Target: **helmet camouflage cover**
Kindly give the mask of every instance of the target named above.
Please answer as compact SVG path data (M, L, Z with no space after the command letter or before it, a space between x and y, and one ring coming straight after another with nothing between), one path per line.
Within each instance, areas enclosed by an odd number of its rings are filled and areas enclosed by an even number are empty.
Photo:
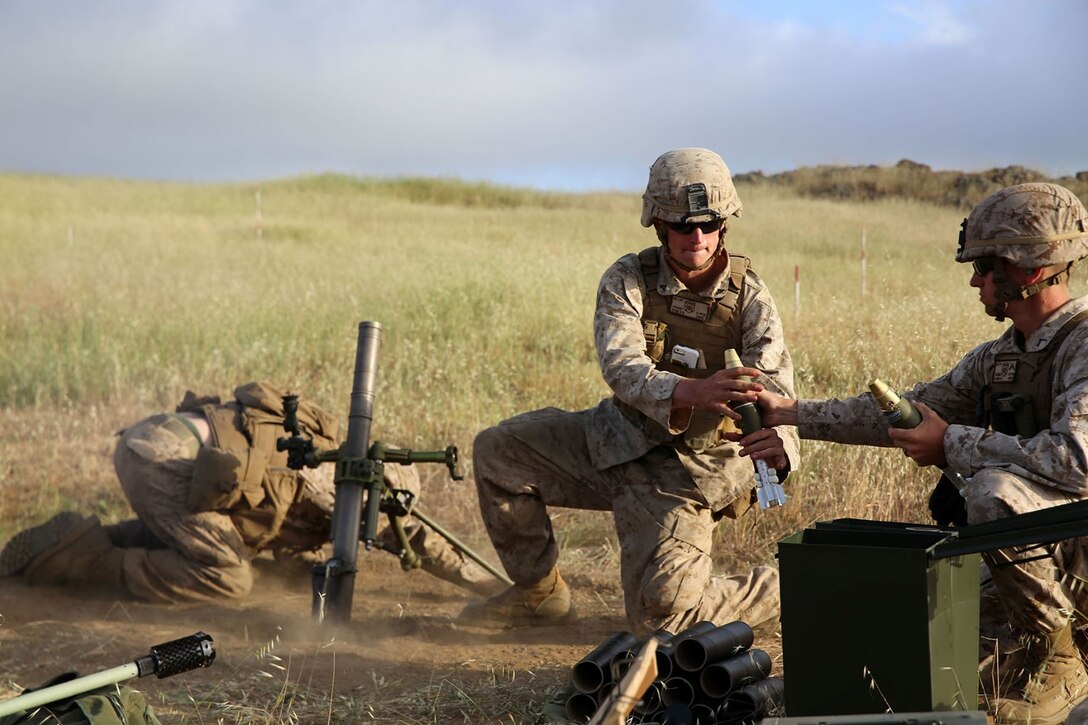
M1030 269L1075 262L1088 255L1088 213L1078 197L1065 187L1049 183L1025 183L1008 187L992 194L976 205L964 222L956 258L957 262L967 262L984 257L999 257L1016 267Z
M680 148L663 153L651 166L646 190L643 196L642 226L650 227L656 218L666 222L702 222L725 218L731 215L740 217L742 205L732 181L728 167L718 153L702 148Z

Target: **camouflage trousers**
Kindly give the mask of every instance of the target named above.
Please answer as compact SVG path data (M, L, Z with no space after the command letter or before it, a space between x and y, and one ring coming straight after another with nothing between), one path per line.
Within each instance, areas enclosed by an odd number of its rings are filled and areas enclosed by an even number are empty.
M1072 620L1078 629L1088 625L1088 539L1077 537L1025 551L1009 548L984 554L996 591L1013 627L1025 633L1052 632ZM1080 496L1035 483L999 469L985 469L974 475L968 484L966 500L969 524L977 524L1081 500Z
M547 508L551 506L612 512L620 547L621 574L627 615L632 630L642 633L661 628L677 632L702 619L722 623L740 619L754 625L779 615L778 572L773 567L757 567L749 574L712 577L712 535L716 523L708 503L672 448L658 447L634 461L597 471L591 461L584 431L589 411L573 412L545 409L519 415L481 432L474 441L474 467L483 518L493 544L507 572L516 583L527 584L541 579L558 562L559 552Z
M157 424L153 418L139 422L123 433L114 453L115 469L123 489L140 522L158 545L153 547L134 546L125 550L123 569L125 586L134 597L150 601L208 600L246 595L252 586L251 553L228 513L216 511L191 513L188 502L194 464L192 452L172 431Z

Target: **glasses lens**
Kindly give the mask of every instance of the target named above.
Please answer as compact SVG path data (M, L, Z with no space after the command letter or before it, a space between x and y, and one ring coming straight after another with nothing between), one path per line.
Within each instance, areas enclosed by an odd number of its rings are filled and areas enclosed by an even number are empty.
M689 235L697 228L704 234L713 234L721 229L721 220L712 220L707 222L697 223L693 223L687 222L683 223L677 222L668 222L667 226L674 231L683 235Z
M996 260L991 257L984 257L973 260L973 271L981 277L993 271L996 266Z

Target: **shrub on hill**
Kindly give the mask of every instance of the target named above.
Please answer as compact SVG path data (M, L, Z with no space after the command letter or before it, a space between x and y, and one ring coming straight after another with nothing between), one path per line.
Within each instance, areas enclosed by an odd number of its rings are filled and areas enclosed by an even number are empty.
M759 171L739 174L735 177L738 182L770 185L788 188L803 196L841 200L865 201L899 197L968 210L991 193L1004 187L1025 182L1052 181L1067 187L1088 204L1088 171L1081 171L1072 176L1050 178L1040 172L1017 165L976 172L934 171L927 165L905 159L892 166L841 166L825 165L806 167L767 176Z

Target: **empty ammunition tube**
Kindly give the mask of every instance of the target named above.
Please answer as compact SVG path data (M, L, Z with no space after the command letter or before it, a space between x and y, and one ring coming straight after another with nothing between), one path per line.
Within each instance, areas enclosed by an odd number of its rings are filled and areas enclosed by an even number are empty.
M633 707L633 711L640 715L646 715L655 712L661 708L662 704L662 697L663 683L660 681L653 681L650 686L643 694L641 698Z
M621 631L613 635L601 644L575 665L571 671L571 683L580 693L594 693L611 678L610 667L613 656L628 649L638 640L635 635L626 631Z
M656 658L658 669L658 679L665 680L672 675L675 666L674 655L677 644L684 639L714 630L717 625L709 621L701 621L673 636L666 638L658 637L661 643L656 652Z
M655 654L660 651L662 644L671 640L674 636L666 630L661 629L639 640L628 649L617 652L613 657L610 663L611 680L619 682L629 669L638 655L651 638L657 639L658 645Z
M696 696L695 687L686 677L680 676L673 676L664 681L661 696L662 701L664 705L679 704L683 704L690 705L694 703Z
M781 710L784 700L784 680L780 677L771 677L751 683L732 693L718 712L718 721L722 723L741 721L757 721L762 719L773 711Z
M715 725L719 722L717 709L713 706L707 703L696 703L691 706L691 715L692 719L688 721L701 725Z
M598 699L591 694L580 692L576 692L567 699L565 705L565 713L570 721L578 723L588 723L598 709Z
M690 672L701 670L709 664L724 659L749 648L754 641L754 634L749 624L738 620L701 634L680 641L676 646L674 653L674 660L681 668Z
M709 698L725 698L729 693L757 680L765 678L770 674L772 664L770 656L764 651L759 649L751 649L746 652L709 664L701 671L699 680L701 689Z

